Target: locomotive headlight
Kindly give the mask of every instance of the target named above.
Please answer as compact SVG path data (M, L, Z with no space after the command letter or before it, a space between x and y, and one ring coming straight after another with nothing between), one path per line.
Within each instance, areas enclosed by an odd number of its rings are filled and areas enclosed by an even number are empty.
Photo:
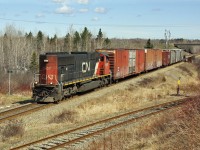
M36 84L38 84L37 80L35 83Z
M50 82L51 85L54 83Z

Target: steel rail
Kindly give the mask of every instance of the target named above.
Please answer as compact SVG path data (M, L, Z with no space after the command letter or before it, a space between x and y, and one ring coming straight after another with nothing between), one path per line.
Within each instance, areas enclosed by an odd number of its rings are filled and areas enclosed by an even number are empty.
M102 133L106 131L110 130L117 127L117 126L121 126L128 123L129 122L152 115L168 109L173 108L173 106L177 106L181 104L182 104L188 100L189 100L192 98L196 98L197 96L193 97L184 98L179 100L175 100L170 102L167 102L160 104L152 106L138 110L133 111L119 115L112 117L99 121L93 123L80 127L66 131L61 133L44 138L18 147L11 149L13 150L20 149L33 145L57 138L74 132L77 131L89 128L93 126L96 126L100 124L106 123L110 121L131 115L148 110L152 110L153 112L149 114L144 115L137 118L137 117L128 121L120 122L122 123L116 124L111 126L97 131L72 140L70 140L64 143L53 146L50 148L48 149L56 149L60 147L65 147L63 146L69 145L76 142L87 138L97 134Z
M51 105L47 104L49 105L45 104L41 104L31 103L32 104L27 104L22 106L11 109L1 112L0 113L0 123L6 121L6 120L10 120L17 117L34 112L43 108L46 108L48 105L48 107Z

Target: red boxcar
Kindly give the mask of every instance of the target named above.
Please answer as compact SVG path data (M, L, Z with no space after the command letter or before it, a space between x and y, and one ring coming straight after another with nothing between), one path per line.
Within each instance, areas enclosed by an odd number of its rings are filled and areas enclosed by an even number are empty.
M113 79L116 80L122 78L123 78L129 75L129 51L128 51L124 49L99 49L95 51L100 52L102 52L107 53L109 58L110 64L110 68L112 75Z
M162 50L158 49L156 50L155 51L156 55L155 53L156 57L155 55L156 61L156 68L158 68L162 66Z
M161 67L162 65L162 50L154 49L145 49L145 69L146 71Z
M156 67L155 64L155 51L150 49L145 49L145 69L146 71L154 69Z
M163 50L162 53L162 65L164 66L168 66L170 63L170 51L168 50Z
M136 65L135 70L136 74L140 73L145 71L145 50L143 49L137 49L136 52Z
M110 64L110 68L112 73L113 80L115 80L126 77L131 75L140 73L144 71L145 69L145 50L143 49L100 49L95 51L102 52L107 53L107 54L109 57Z

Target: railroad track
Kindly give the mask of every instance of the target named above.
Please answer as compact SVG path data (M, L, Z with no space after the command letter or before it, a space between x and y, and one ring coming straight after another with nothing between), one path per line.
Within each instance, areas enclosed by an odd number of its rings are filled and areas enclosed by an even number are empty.
M30 103L20 106L4 111L0 112L0 123L7 120L13 119L20 116L31 113L35 111L37 111L41 109L45 109L43 108L51 106L49 105L51 104L46 105L48 104L41 104L33 103Z
M49 149L51 150L60 148L69 149L72 147L79 147L82 143L86 143L89 139L97 135L103 134L108 131L111 130L118 128L138 120L142 118L162 112L173 108L179 106L185 102L191 99L192 98L183 98L185 99L178 100L157 105L142 109L126 113L113 117L106 119L93 123L74 129L67 131L36 141L11 149L13 150L22 149L41 150L45 149Z

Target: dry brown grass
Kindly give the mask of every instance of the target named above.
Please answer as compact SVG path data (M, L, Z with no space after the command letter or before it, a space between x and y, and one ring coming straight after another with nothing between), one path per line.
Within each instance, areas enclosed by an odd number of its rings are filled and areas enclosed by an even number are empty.
M57 107L52 109L57 110L55 111L51 111L52 115L48 115L45 119L39 115L41 122L37 121L36 125L33 126L29 124L30 128L27 129L25 137L30 141L63 131L64 130L73 128L74 126L78 126L86 124L103 118L110 117L117 114L132 110L137 109L158 103L161 103L170 100L174 100L172 94L176 93L177 78L181 75L181 86L189 86L193 84L196 80L198 75L192 64L186 64L188 68L192 69L191 71L194 76L190 77L187 70L173 67L174 66L168 67L172 69L165 68L158 73L154 72L134 78L136 79L125 85L129 86L118 89L119 90L114 89L103 96L94 99L89 96L86 96L87 100L80 104L73 106L73 109L69 107L67 113L57 111L59 108ZM163 116L160 116L156 119L152 119L148 122L144 121L133 128L128 129L124 132L125 131L120 131L122 136L115 134L111 134L113 145L119 143L119 146L112 146L117 150L122 148L125 149L146 149L147 147L151 149L158 149L158 145L155 143L164 144L161 137L159 142L157 138L163 135L158 133L167 133L167 126L166 126L169 122L165 120ZM102 139L100 145L98 141L94 142L94 149L104 149L101 147L104 142ZM181 88L181 93L188 93L192 92L191 88L187 89ZM173 132L169 132L165 137L169 137L173 135ZM106 137L107 146L109 147L111 142ZM138 134L137 129L141 129L142 133ZM20 141L26 141L24 135ZM166 125L160 123L166 121ZM34 116L30 119L34 121ZM146 128L137 128L141 126ZM163 118L163 120L159 120L159 118ZM131 143L135 143L134 147ZM39 129L41 132L38 133ZM118 86L120 87L120 83ZM29 137L33 139L27 138Z
M182 71L186 73L190 76L192 77L193 76L193 72L189 69L188 68L187 66L182 66L184 65L177 67L182 70Z
M153 149L157 150L164 149L171 149L169 150L181 149L188 150L193 149L195 150L200 148L200 126L199 122L200 116L200 98L198 99L192 100L184 105L180 109L172 110L161 115L157 115L148 119L143 119L143 121L139 122L135 125L120 129L118 131L112 132L102 136L101 140L95 140L89 144L88 150L105 149L103 148L110 149L118 149L122 150L125 149L130 150Z
M149 103L149 105L156 104L162 102L161 99L163 99L167 100L167 98L171 100L172 100L171 95L176 94L176 77L175 80L170 76L165 75L160 73L155 77L147 77L143 78L136 84L134 84L130 83L128 87L123 90L117 90L111 94L111 93L108 94L91 101L89 101L78 106L78 110L77 111L79 115L80 113L80 119L87 120L87 116L92 116L89 118L95 118L95 119L111 115L115 113L127 111L134 109L138 109L146 104L146 107ZM196 80L191 78L188 82L182 85L181 86L181 94L190 93L191 93L195 90L198 91L198 86L194 86L193 82ZM180 69L180 74L177 75L177 77L183 73L188 74L189 71L184 67L180 67L185 69ZM170 82L174 80L173 83ZM196 74L192 72L191 70L191 73ZM189 66L192 64L188 64Z
M66 110L62 110L60 113L54 116L52 116L52 117L49 121L49 123L62 123L67 122L74 123L77 118L77 113L74 111Z
M4 141L5 143L6 140L12 137L18 136L22 137L23 136L25 131L25 127L22 120L12 120L8 122L4 127L4 129L3 127L1 133L2 141Z
M19 94L15 94L9 95L5 94L7 95L3 94L0 94L0 105L9 105L13 103L22 101L26 100L30 100L31 98L31 93L26 91L27 92L23 92Z

